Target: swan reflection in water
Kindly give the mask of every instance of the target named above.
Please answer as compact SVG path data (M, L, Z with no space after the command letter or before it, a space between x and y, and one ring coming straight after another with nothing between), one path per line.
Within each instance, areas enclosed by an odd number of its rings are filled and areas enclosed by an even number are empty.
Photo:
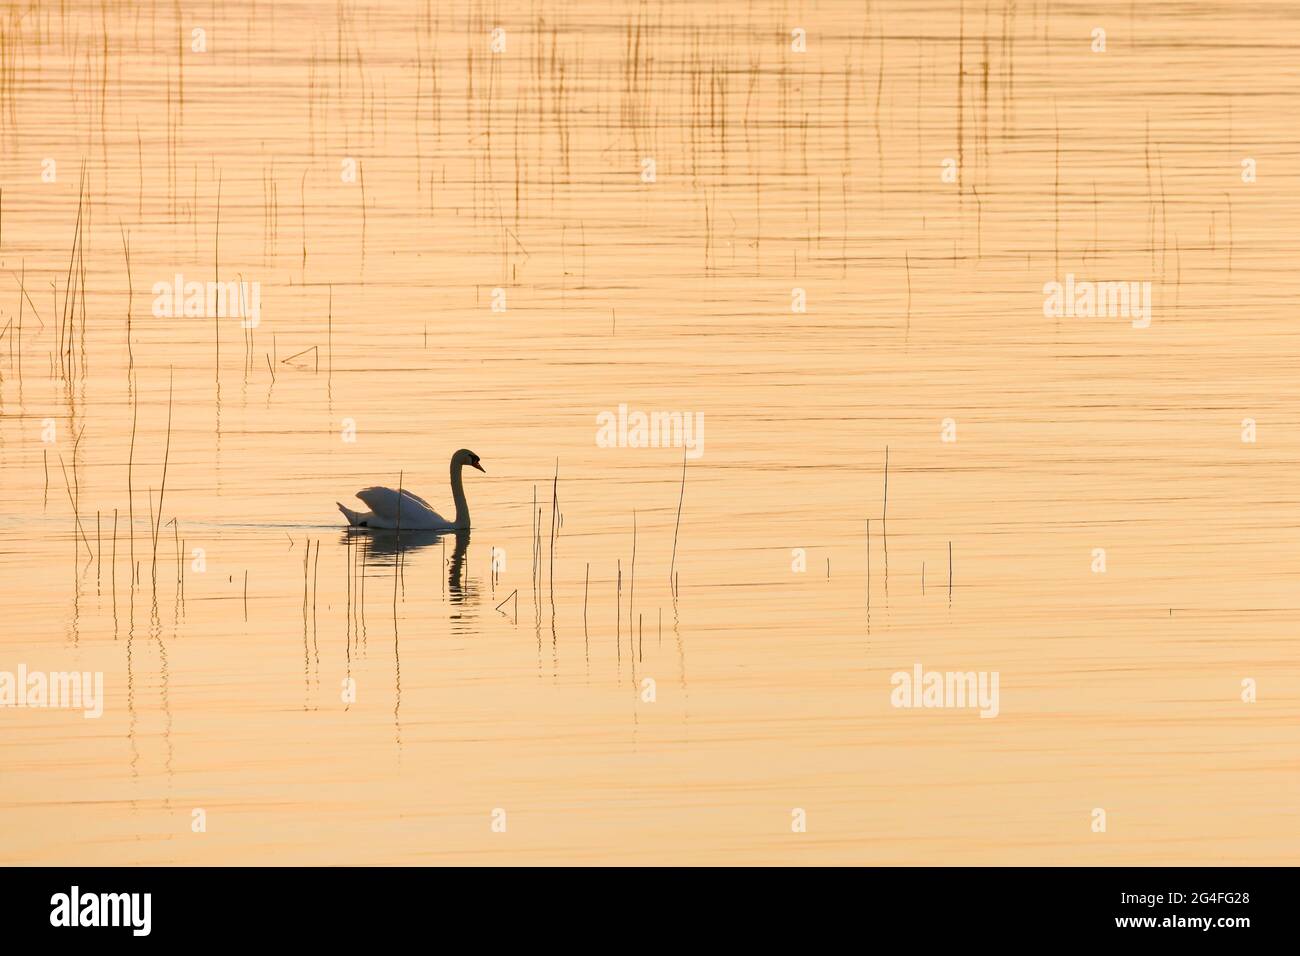
M451 555L443 557L447 573L446 593L456 609L448 615L453 632L472 632L476 627L478 589L467 573L466 559L470 534L469 530L416 530L400 531L352 527L341 534L340 543L349 549L356 549L350 573L358 576L361 591L359 623L353 628L351 609L349 615L348 660L350 678L353 640L366 643L365 580L393 574L404 594L407 564L412 554L439 546L445 556L447 544L451 545ZM402 699L401 654L396 597L394 592L392 624L393 676L393 720L395 739L400 748L402 741L401 706ZM357 582L349 582L349 602L358 589ZM392 570L367 571L375 566ZM412 571L422 563L412 562Z
M477 597L478 588L467 575L466 558L470 535L469 529L455 531L441 530L402 530L361 529L353 527L346 530L341 536L341 544L360 547L363 566L394 567L400 559L403 566L413 553L441 546L445 555L447 546L451 544L451 552L444 560L447 572L447 591L453 604L461 604Z

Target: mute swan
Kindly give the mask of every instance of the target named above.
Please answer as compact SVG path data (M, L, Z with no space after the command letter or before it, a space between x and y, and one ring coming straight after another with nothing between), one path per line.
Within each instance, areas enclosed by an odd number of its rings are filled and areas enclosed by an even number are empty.
M454 520L449 521L432 509L426 501L405 489L400 492L386 487L369 487L357 492L356 496L370 508L370 512L356 512L337 502L338 507L351 526L371 529L428 530L464 530L470 528L470 516L462 481L462 469L465 464L484 472L478 455L467 449L459 449L450 459L450 479L455 511Z

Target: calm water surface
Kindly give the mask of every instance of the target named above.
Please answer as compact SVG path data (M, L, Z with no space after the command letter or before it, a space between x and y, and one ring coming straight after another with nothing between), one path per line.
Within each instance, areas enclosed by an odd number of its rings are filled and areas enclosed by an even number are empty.
M1295 19L1287 4L1075 7L1034 3L722 4L548 2L532 5L227 3L221 5L11 4L0 13L0 360L0 670L102 671L105 711L0 709L0 863L1289 863L1298 853L1297 528L1296 132ZM334 505L368 484L403 485L450 514L446 460L460 446L481 454L487 474L467 473L472 534L348 536ZM1000 674L1000 714L891 707L891 674L916 666ZM1152 283L1153 319L1043 317L1043 284L1077 278ZM702 455L685 461L682 447L600 447L596 417L619 408L704 415ZM259 282L261 319L155 315L155 282Z

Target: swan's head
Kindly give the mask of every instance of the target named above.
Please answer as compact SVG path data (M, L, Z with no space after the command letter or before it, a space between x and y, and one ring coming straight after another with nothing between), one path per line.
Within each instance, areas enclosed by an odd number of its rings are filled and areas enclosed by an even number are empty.
M479 456L470 450L466 449L460 449L453 455L451 463L453 468L463 467L467 465L485 473L485 469L481 465Z

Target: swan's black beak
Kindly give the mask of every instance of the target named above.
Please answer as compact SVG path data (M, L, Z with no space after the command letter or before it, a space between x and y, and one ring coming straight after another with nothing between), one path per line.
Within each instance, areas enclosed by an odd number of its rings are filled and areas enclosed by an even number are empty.
M470 463L472 467L484 473L486 473L479 461L475 460Z

